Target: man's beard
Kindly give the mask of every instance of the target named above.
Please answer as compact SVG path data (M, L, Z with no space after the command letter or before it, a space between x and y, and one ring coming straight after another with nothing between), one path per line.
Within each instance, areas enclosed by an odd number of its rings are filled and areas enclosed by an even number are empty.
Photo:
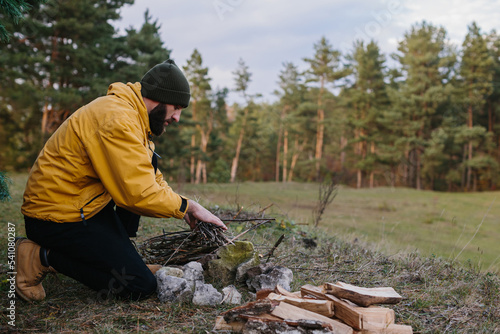
M167 112L167 109L166 104L160 103L150 111L149 116L149 122L151 131L154 135L159 136L164 132L165 125L164 125Z

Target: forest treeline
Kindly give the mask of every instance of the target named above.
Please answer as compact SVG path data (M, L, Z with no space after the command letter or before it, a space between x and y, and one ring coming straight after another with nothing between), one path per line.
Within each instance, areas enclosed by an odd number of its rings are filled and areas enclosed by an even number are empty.
M192 99L189 107L183 111L180 124L169 127L164 135L155 139L157 152L161 155L160 165L168 180L175 182L296 181L318 181L332 177L353 187L399 186L447 191L493 190L500 186L499 168L500 158L500 36L494 31L483 33L478 24L471 22L461 47L450 44L445 29L424 21L411 26L401 38L396 53L384 55L375 41L353 41L352 50L342 52L330 44L327 35L311 42L313 52L304 55L302 64L284 62L276 80L276 102L262 102L258 95L249 94L248 87L252 80L252 71L241 57L233 72L234 80L219 90L211 86L210 71L195 47L190 58L182 67L191 85ZM130 28L120 34L112 23L119 18L120 8L134 0L48 0L45 4L36 6L21 24L15 25L0 13L0 20L12 34L9 41L2 44L0 55L0 170L26 171L33 163L43 144L62 122L81 106L104 94L111 82L137 82L148 69L170 57L171 52L160 38L160 23L146 11L141 29ZM226 102L230 90L239 93L242 102L228 106Z

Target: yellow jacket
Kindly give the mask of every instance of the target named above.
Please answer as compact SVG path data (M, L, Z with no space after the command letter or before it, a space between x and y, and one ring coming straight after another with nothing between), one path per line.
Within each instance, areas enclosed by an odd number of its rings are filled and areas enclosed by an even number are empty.
M155 173L151 163L154 147L152 143L147 110L142 98L140 83L114 83L109 86L107 96L101 97L80 108L63 123L47 142L38 157L30 173L25 191L21 210L24 215L37 219L58 222L75 222L90 218L101 210L113 199L117 205L140 215L163 218L173 217L182 218L187 210L187 202L170 188L159 170Z

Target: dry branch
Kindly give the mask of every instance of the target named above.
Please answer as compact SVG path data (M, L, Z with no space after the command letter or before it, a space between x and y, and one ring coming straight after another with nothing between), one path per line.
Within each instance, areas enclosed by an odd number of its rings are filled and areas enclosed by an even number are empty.
M181 265L189 262L198 260L207 254L211 253L220 247L229 243L229 239L224 234L221 229L212 224L203 222L199 222L193 231L164 232L163 235L153 237L145 241L137 247L139 252L147 263L165 264L176 264Z

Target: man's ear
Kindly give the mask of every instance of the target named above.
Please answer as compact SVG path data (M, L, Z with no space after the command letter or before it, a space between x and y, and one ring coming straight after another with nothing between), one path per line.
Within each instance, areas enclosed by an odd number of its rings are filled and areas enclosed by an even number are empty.
M151 110L153 110L159 103L159 102L151 100L151 99L144 97L142 97L148 113L149 114Z

